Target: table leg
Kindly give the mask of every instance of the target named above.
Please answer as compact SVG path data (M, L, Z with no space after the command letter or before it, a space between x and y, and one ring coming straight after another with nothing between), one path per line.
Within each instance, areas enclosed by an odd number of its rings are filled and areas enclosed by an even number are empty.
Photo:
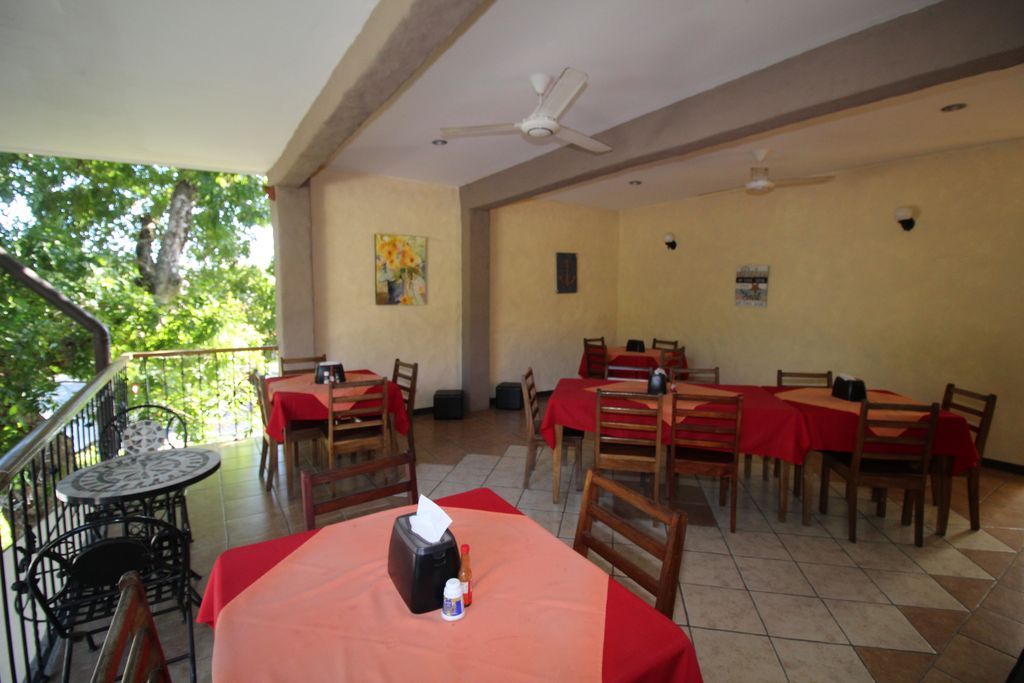
M274 477L277 473L278 469L278 442L271 437L267 435L268 447L268 451L267 470L265 488L266 491L271 491Z
M560 502L561 457L563 442L563 426L555 424L555 433L556 437L555 446L553 450L552 459L553 494L552 499L555 504Z
M788 509L789 483L790 463L786 461L782 460L778 485L779 487L779 500L778 519L781 523L786 521Z
M943 537L947 531L951 500L952 477L951 468L951 458L940 456L937 458L940 470L938 478L940 487L938 516L937 523L936 534ZM922 491L919 495L924 496L926 492Z
M808 527L811 523L811 492L812 488L811 481L811 476L808 459L810 454L807 454L800 473L802 489L802 524Z

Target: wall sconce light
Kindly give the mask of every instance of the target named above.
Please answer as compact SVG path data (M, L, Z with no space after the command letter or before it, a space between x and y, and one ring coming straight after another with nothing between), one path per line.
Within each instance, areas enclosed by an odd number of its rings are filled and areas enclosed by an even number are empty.
M675 250L677 247L677 243L675 237L673 233L666 233L663 238L664 242L666 246L669 250Z
M913 229L916 223L915 216L915 212L914 207L904 206L896 208L894 214L897 221L900 224L904 231L909 231Z

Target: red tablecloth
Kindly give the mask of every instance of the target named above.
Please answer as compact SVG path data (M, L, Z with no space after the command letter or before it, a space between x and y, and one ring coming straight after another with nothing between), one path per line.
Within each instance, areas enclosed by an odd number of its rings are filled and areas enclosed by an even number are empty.
M802 414L808 430L811 449L821 451L826 450L852 452L855 448L858 414L847 410L836 410L826 407L803 402L786 400L788 404L794 407ZM980 460L967 423L964 417L947 411L940 411L933 443L934 455L952 457L953 473L958 474L978 466ZM786 392L794 391L792 387L764 387L766 391L785 399ZM823 396L831 396L831 390L823 388L814 390L821 392ZM884 392L904 401L910 400L894 392Z
M780 400L760 387L745 385L714 385L713 388L739 393L744 396L740 444L740 452L773 457L801 465L810 446L810 438L800 412L788 403ZM540 432L550 447L555 447L555 426L560 425L590 432L596 431L596 392L592 389L609 384L608 380L563 378L548 400ZM671 430L665 425L662 438L666 444L671 441ZM677 388L685 393L684 385Z
M692 644L680 628L609 577L603 645L602 680L608 682L640 681L653 683L664 681L703 681ZM215 626L219 612L234 598L317 532L313 530L260 543L227 550L218 557L211 572L197 621ZM488 489L477 489L465 493L438 499L437 503L443 506L474 509L511 514L520 514L517 510ZM423 680L441 679L425 671Z
M641 352L626 351L624 347L607 347L608 365L624 366L655 369L659 367L661 351L652 349ZM586 354L581 357L578 374L582 378L587 378L586 365ZM683 360L683 368L688 367L684 353Z
M317 385L313 380L313 372L301 375L267 378L268 389L275 383L284 381L293 382L298 380L308 386L287 391L274 391L270 397L271 405L266 430L267 435L278 442L283 442L285 426L292 421L305 421L328 420L326 385ZM400 387L389 380L387 384L388 392L388 411L395 428L400 434L408 434L409 419ZM368 370L349 371L349 376L367 375L359 379L381 378Z

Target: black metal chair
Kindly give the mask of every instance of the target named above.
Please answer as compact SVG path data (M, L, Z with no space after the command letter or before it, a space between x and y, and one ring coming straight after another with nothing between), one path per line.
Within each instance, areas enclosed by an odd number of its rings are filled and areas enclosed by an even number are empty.
M181 414L163 405L147 403L133 406L119 412L103 427L100 437L101 452L104 458L117 457L174 448L184 448L188 446L187 423ZM186 497L186 493L184 489L147 501L145 509L139 502L123 504L113 510L105 509L97 511L96 516L157 514L164 517L170 522L183 529L191 537Z
M70 681L73 645L85 639L92 651L98 649L94 636L107 630L114 615L121 595L119 580L126 572L137 571L145 586L147 600L155 616L180 609L186 625L188 636L188 652L167 661L189 660L191 681L196 681L196 670L190 577L189 540L184 531L165 521L149 517L129 516L94 520L58 536L41 547L33 556L25 575L24 587L34 600L57 635L66 641L61 681Z

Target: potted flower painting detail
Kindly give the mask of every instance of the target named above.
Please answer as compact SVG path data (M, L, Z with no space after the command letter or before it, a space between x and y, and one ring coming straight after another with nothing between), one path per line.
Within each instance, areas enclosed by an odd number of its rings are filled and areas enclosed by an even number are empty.
M424 305L426 301L426 238L418 236L379 234L375 236L375 289L376 303L382 305Z

